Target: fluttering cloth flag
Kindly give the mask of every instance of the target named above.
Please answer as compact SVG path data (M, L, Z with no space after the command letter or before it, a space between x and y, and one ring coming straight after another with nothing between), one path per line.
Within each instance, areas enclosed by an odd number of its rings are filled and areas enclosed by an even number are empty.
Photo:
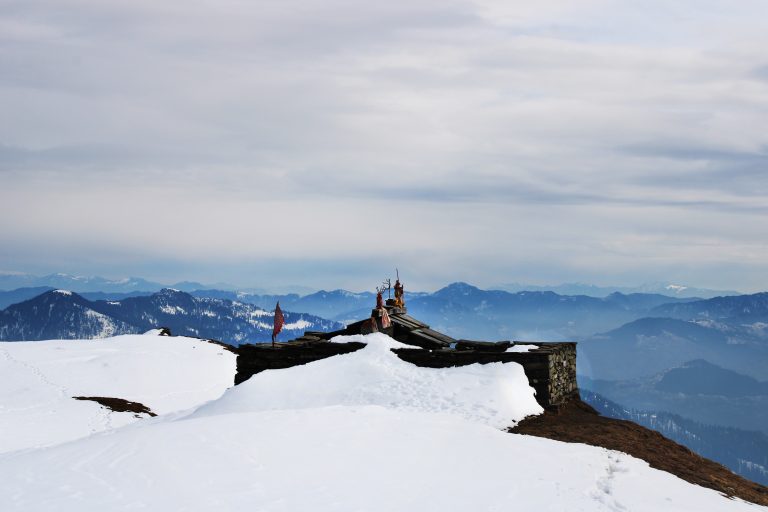
M272 342L274 346L274 344L277 336L281 331L285 323L284 315L283 314L278 301L275 309L274 318L274 324L272 336Z
M390 327L391 325L391 320L386 309L382 307L381 312L382 310L381 320L382 328L385 329Z

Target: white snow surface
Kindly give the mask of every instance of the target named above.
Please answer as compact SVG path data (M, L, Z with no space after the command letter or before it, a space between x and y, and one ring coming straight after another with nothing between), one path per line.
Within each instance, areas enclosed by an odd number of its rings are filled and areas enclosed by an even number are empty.
M160 307L161 312L171 315L182 314L187 314L185 310L179 306L176 306L164 305Z
M141 403L157 414L189 409L218 397L233 384L235 369L235 355L219 346L191 338L144 335L126 335L99 340L65 340L0 343L0 452L51 445L79 438L137 421L135 414L112 412L95 402L73 400L73 396L93 396L118 398Z
M311 328L313 325L313 323L301 318L295 322L289 323L284 324L283 328L287 330L299 330Z
M505 352L513 353L518 352L527 352L540 348L536 345L524 345L526 344L519 345L515 344L507 349Z
M521 365L514 363L497 363L438 369L417 367L398 358L390 349L408 346L380 333L370 335L342 336L334 338L335 343L359 341L367 343L366 347L358 351L283 370L261 372L240 385L227 391L221 398L200 408L194 415L225 414L235 412L286 409L302 409L332 406L359 406L374 405L409 411L445 413L500 429L511 426L526 416L544 412L536 399Z
M163 415L55 446L0 454L0 511L110 511L133 510L164 511L368 511L372 512L541 510L546 511L752 511L766 509L723 497L714 491L692 485L624 454L593 447L507 433L498 428L502 417L518 417L529 404L532 393L527 382L519 381L517 365L485 365L430 371L390 357L389 348L398 344L382 335L359 338L369 345L359 351L289 369L263 372L192 412ZM522 396L507 404L508 390ZM38 380L30 385L44 388L48 385ZM206 358L221 357L206 351Z

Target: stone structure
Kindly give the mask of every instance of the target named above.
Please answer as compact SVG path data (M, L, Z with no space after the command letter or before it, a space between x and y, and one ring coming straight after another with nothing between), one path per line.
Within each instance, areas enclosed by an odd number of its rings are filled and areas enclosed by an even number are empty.
M286 343L276 343L274 348L269 343L250 345L241 345L234 349L237 353L237 372L234 379L236 385L248 379L254 374L271 369L283 369L342 354L353 352L364 347L364 343L330 343L317 337L306 336Z
M537 401L544 407L562 405L578 395L576 379L576 343L541 343L515 342L514 345L533 345L538 347L527 352L508 352L480 347L465 350L447 349L432 350L414 349L395 349L394 352L402 359L421 367L441 368L467 365L476 363L483 364L498 362L515 362L522 365L531 385L536 391ZM511 342L501 342L500 345L510 346Z
M385 307L390 320L389 325L382 325L382 308L373 309L371 317L349 325L343 330L332 332L306 332L304 336L286 343L277 343L274 348L268 344L242 345L236 349L238 354L235 385L264 370L286 368L358 350L364 347L364 343L328 343L333 336L370 333L375 323L376 329L403 343L419 347L415 349L392 349L400 358L421 367L440 368L497 362L515 362L522 365L531 385L536 391L536 398L541 405L547 408L557 407L578 396L576 377L576 343L514 342L483 342L454 339L409 316L405 308L395 305L395 300L389 299ZM526 351L506 352L510 347L519 346L524 349L532 345L536 347Z

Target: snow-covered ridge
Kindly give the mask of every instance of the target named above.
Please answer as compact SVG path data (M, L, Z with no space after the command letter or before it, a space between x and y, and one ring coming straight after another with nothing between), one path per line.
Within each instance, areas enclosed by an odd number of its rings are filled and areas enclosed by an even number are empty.
M99 396L119 398L144 404L158 414L187 409L218 397L232 384L235 365L235 355L219 346L195 339L179 337L159 337L160 330L155 330L144 335L127 335L99 340L63 340L0 343L0 452L56 444L139 421L133 414L109 412L95 403L72 400L72 396Z
M391 348L413 348L380 333L370 335L338 336L334 342L367 342L366 347L358 351L279 371L268 371L257 374L238 386L227 391L221 399L203 406L195 415L203 415L283 409L293 409L335 406L378 406L401 410L455 415L464 419L501 429L512 426L527 415L540 414L543 410L536 400L522 367L516 363L497 363L438 369L417 367L400 359L392 352Z
M371 512L438 510L446 512L515 510L654 511L754 511L760 508L735 500L727 500L714 491L692 485L624 454L594 447L506 433L500 429L523 415L540 411L520 366L512 362L441 369L418 368L397 358L390 349L401 344L381 334L340 338L335 342L362 341L368 346L358 351L283 370L267 370L196 409L185 413L167 414L177 406L161 407L162 399L175 402L177 390L142 396L161 416L55 446L0 455L0 510L7 512L42 510L73 510L91 512L134 510L237 511L241 510L338 512L365 510ZM207 373L222 355L198 340L135 336L114 338L114 342L76 342L112 349L107 360L90 353L67 353L57 348L74 342L17 343L13 346L50 346L48 352L27 357L0 351L0 360L26 377L30 392L42 392L37 402L50 415L39 423L54 432L62 398L78 385L86 388L108 386L114 372L135 377L156 363L158 346L182 352L202 366L173 357L174 365L163 365L163 370L182 371L191 365ZM90 367L90 373L69 372L66 390L46 367L49 362L55 369ZM26 416L24 405L37 395L27 395L25 401L2 405L9 418ZM144 379L121 379L125 388L108 391L138 394ZM103 369L102 362L126 365L131 371ZM121 338L143 338L146 344L123 346ZM196 371L189 382L209 383ZM163 383L151 378L152 389Z

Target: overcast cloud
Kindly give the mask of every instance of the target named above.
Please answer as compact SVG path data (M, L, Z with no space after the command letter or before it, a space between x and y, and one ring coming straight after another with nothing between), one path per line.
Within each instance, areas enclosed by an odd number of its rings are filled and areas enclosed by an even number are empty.
M141 276L162 281L189 279L263 286L287 283L329 288L370 289L398 265L412 288L430 289L458 279L486 286L507 282L549 283L576 281L626 285L667 280L702 286L752 291L768 289L768 6L765 1L570 1L422 0L367 2L344 0L217 1L23 0L0 3L0 270Z

